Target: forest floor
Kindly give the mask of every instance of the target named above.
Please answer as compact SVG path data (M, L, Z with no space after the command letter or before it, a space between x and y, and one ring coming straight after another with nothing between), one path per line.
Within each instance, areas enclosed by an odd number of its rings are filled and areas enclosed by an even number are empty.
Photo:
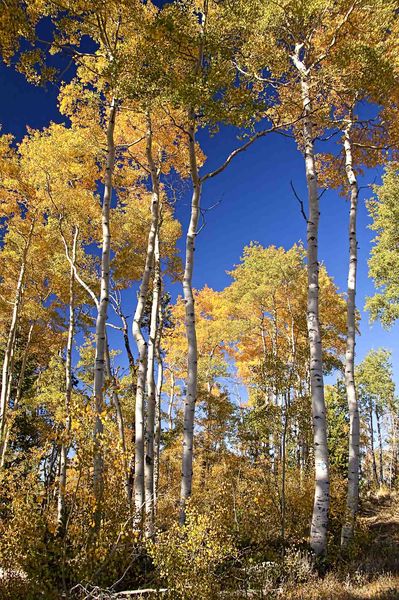
M288 600L362 600L377 599L382 600L399 599L399 496L380 493L376 496L363 501L358 522L359 534L354 556L350 556L338 562L336 570L327 574L324 578L318 578L311 582L281 589L280 596Z

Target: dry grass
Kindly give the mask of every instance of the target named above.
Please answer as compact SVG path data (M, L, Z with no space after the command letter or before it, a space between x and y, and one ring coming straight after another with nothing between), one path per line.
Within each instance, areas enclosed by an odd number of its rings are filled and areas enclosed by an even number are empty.
M380 490L378 493L364 501L358 522L359 536L353 556L348 561L343 560L337 572L330 573L322 579L295 587L288 587L281 591L281 596L289 600L325 600L329 599L338 600L399 599L399 511L397 494L391 494L386 490Z

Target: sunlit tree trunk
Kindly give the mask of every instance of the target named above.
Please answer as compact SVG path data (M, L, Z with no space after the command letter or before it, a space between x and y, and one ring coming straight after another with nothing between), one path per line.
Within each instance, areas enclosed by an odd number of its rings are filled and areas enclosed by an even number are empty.
M106 338L106 321L108 312L109 300L110 258L111 243L110 216L113 174L115 161L115 150L114 133L117 108L116 99L112 98L107 129L107 146L106 169L104 181L104 190L102 210L102 245L100 291L99 307L96 321L95 342L94 398L95 404L94 445L93 468L93 483L95 500L94 523L94 531L98 532L101 525L102 497L103 497L104 479L103 473L104 465L102 446L102 440L103 426L101 414L104 409L105 354Z
M397 417L394 411L391 411L391 446L390 451L391 449L390 464L390 488L392 488L396 480L397 470Z
M15 293L11 318L3 361L0 402L0 456L5 455L5 443L7 418L12 382L13 358L15 349L18 321L22 304L28 254L33 234L35 222L33 221L26 239L21 259L21 264L17 283Z
M132 494L131 483L129 473L129 468L127 456L125 430L124 421L122 409L117 389L118 386L116 378L112 370L109 348L108 339L107 339L105 351L105 357L106 375L110 382L112 403L114 407L118 431L119 438L122 454L125 496L130 509Z
M350 423L349 443L348 480L346 515L346 520L341 533L341 545L346 546L353 535L356 516L358 510L359 494L359 458L360 432L359 411L355 379L355 355L356 333L356 306L355 302L356 290L357 262L357 240L356 227L357 221L358 189L357 177L353 167L351 135L352 121L350 120L346 125L343 142L344 146L346 174L350 190L349 241L349 259L347 301L347 327L345 365L345 381Z
M144 440L144 407L147 366L147 344L141 328L142 320L144 313L151 274L153 269L155 245L158 228L160 205L159 172L155 165L152 149L152 128L151 117L147 113L146 146L147 159L150 169L152 189L151 215L151 225L148 240L145 265L139 292L138 299L133 321L133 335L139 352L135 415L135 463L134 488L136 519L138 524L142 522L142 516L145 503L144 472L144 457L145 453Z
M369 404L369 428L370 448L372 463L372 467L373 477L376 485L378 485L379 481L378 477L376 459L375 455L374 440L374 435L373 412L373 402L370 397Z
M145 502L146 524L146 536L152 536L154 529L154 438L155 421L156 401L155 364L159 309L161 281L159 239L159 229L155 237L154 258L154 270L152 300L149 337L148 344L147 373L147 403L145 437Z
M316 555L325 554L327 549L327 540L328 518L330 500L329 481L329 458L328 454L326 412L324 393L322 354L322 345L319 318L319 273L318 250L319 200L315 161L314 138L312 120L312 106L310 92L309 72L301 57L302 45L297 45L295 53L292 58L299 74L303 109L303 138L309 209L307 228L307 260L308 282L307 320L310 356L310 369L312 408L314 440L315 478L315 493L310 535L310 545Z
M31 323L29 328L28 335L26 343L22 360L20 372L14 402L13 409L14 413L18 408L21 400L27 362L32 335L34 327L34 323ZM4 465L7 453L12 426L12 421L11 424L7 418L4 433L4 442L2 448L2 453L0 459L0 467L1 469Z
M286 447L288 423L289 394L288 391L284 396L284 402L282 406L283 414L283 424L281 448L281 465L282 469L281 478L281 536L283 543L285 539L286 521Z
M160 452L162 428L161 411L161 401L163 381L163 361L161 351L161 344L163 325L163 316L161 302L159 308L158 329L156 343L157 374L156 395L156 421L155 428L154 451L154 513L156 516L159 486L160 468Z
M380 412L377 404L375 410L376 415L377 433L378 438L379 456L379 481L380 487L384 483L383 460L383 449L382 438L381 417Z
M66 500L67 468L69 445L69 439L71 427L71 404L73 384L72 379L72 352L75 329L75 275L74 266L76 262L76 255L79 230L75 227L71 256L72 264L70 268L69 301L69 312L68 333L66 350L65 369L65 422L64 429L62 433L62 440L60 454L58 489L57 518L57 532L60 536L64 534L66 522Z
M171 431L173 427L173 410L175 395L175 376L173 371L170 371L171 382L169 395L168 410L168 425L169 431Z
M188 347L187 370L187 389L184 407L183 440L182 471L180 503L180 514L179 521L181 525L185 523L185 504L191 494L193 469L193 442L195 409L197 398L197 375L198 365L197 342L195 319L195 307L192 280L193 276L195 241L198 226L201 191L201 183L198 171L195 143L195 128L193 114L191 118L192 123L189 130L189 146L190 168L193 189L191 205L191 216L186 238L186 252L183 285L185 308L185 322Z

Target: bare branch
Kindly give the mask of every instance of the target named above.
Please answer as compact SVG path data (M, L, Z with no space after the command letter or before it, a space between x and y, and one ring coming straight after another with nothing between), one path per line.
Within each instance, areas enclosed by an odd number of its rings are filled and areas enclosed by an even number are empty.
M295 188L292 179L290 182L290 185L295 197L297 200L300 206L301 213L306 223L308 222L308 218L305 212L304 208L304 204L302 200L299 196Z

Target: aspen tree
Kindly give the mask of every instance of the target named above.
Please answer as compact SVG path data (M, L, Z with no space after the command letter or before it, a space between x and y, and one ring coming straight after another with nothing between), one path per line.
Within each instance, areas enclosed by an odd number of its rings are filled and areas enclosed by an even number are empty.
M65 526L66 516L65 494L67 479L67 465L69 446L68 442L71 426L71 404L73 384L72 381L72 351L75 332L75 279L74 266L76 262L76 258L79 229L75 227L72 247L71 258L69 296L69 312L68 333L66 349L65 370L65 408L66 416L60 453L58 492L57 519L58 532L63 535Z
M7 426L7 415L13 375L13 359L15 347L18 323L23 297L28 257L35 226L35 217L31 220L27 222L28 230L21 234L23 238L23 244L18 279L16 283L15 294L12 306L12 311L2 369L2 380L0 402L0 455L3 456L6 450Z
M163 10L166 25L164 33L168 44L171 79L167 92L183 112L183 119L172 118L178 130L184 132L187 140L190 178L192 187L190 216L186 237L183 283L183 291L186 312L187 364L186 395L184 409L182 470L180 498L181 507L179 521L183 526L185 519L185 504L192 492L194 423L198 383L198 353L195 323L195 302L193 288L195 244L199 229L202 189L205 182L223 172L238 154L246 150L257 140L274 130L274 125L255 133L252 129L255 107L252 91L245 86L237 87L236 71L232 66L232 58L236 49L237 30L232 30L231 39L226 35L222 53L220 49L220 38L227 22L219 3L213 0L195 1L189 0L180 4L173 4ZM203 127L214 124L218 119L239 126L247 126L250 130L247 140L233 150L217 168L204 174L199 173L204 159L196 140L198 131ZM176 44L176 36L172 32L179 32L179 44ZM186 53L181 52L182 45L187 49Z
M309 344L313 426L314 431L315 487L314 505L310 535L310 545L317 555L325 554L327 549L328 516L330 500L326 413L324 395L322 348L319 313L319 277L318 232L320 211L315 143L316 133L326 127L329 107L329 90L325 75L331 56L350 30L352 18L360 8L358 0L336 3L331 1L300 3L288 0L276 8L264 7L259 2L251 3L250 8L257 17L256 27L248 32L247 57L243 65L237 58L237 69L243 75L262 82L265 88L272 85L278 89L280 103L276 110L301 116L301 122L293 129L304 157L308 196L307 233L308 300L307 317Z
M102 207L102 242L100 284L95 332L95 360L93 394L95 413L93 434L94 444L93 469L93 485L96 502L93 517L93 534L97 534L101 525L101 507L104 483L103 479L104 461L102 447L105 371L106 355L106 323L108 312L110 288L111 240L111 226L110 221L116 151L115 136L115 123L121 99L122 78L120 74L122 70L124 47L128 38L131 42L136 20L145 14L139 2L120 3L110 0L105 5L95 2L86 11L79 1L71 0L61 8L50 0L48 4L51 11L55 12L53 19L58 34L52 43L52 51L61 51L66 48L73 56L78 66L77 74L83 85L84 94L91 85L96 89L107 113L105 117L106 138L104 188ZM89 35L98 45L98 49L92 53L81 52L79 45L83 35Z
M146 378L147 382L147 408L145 434L145 470L144 474L145 482L145 504L147 535L152 537L154 524L154 441L157 399L156 398L157 390L156 386L154 369L156 356L157 332L159 325L158 321L161 289L161 283L159 237L159 227L155 238L153 279L152 286L153 284L151 307L150 323L148 343L147 370Z

